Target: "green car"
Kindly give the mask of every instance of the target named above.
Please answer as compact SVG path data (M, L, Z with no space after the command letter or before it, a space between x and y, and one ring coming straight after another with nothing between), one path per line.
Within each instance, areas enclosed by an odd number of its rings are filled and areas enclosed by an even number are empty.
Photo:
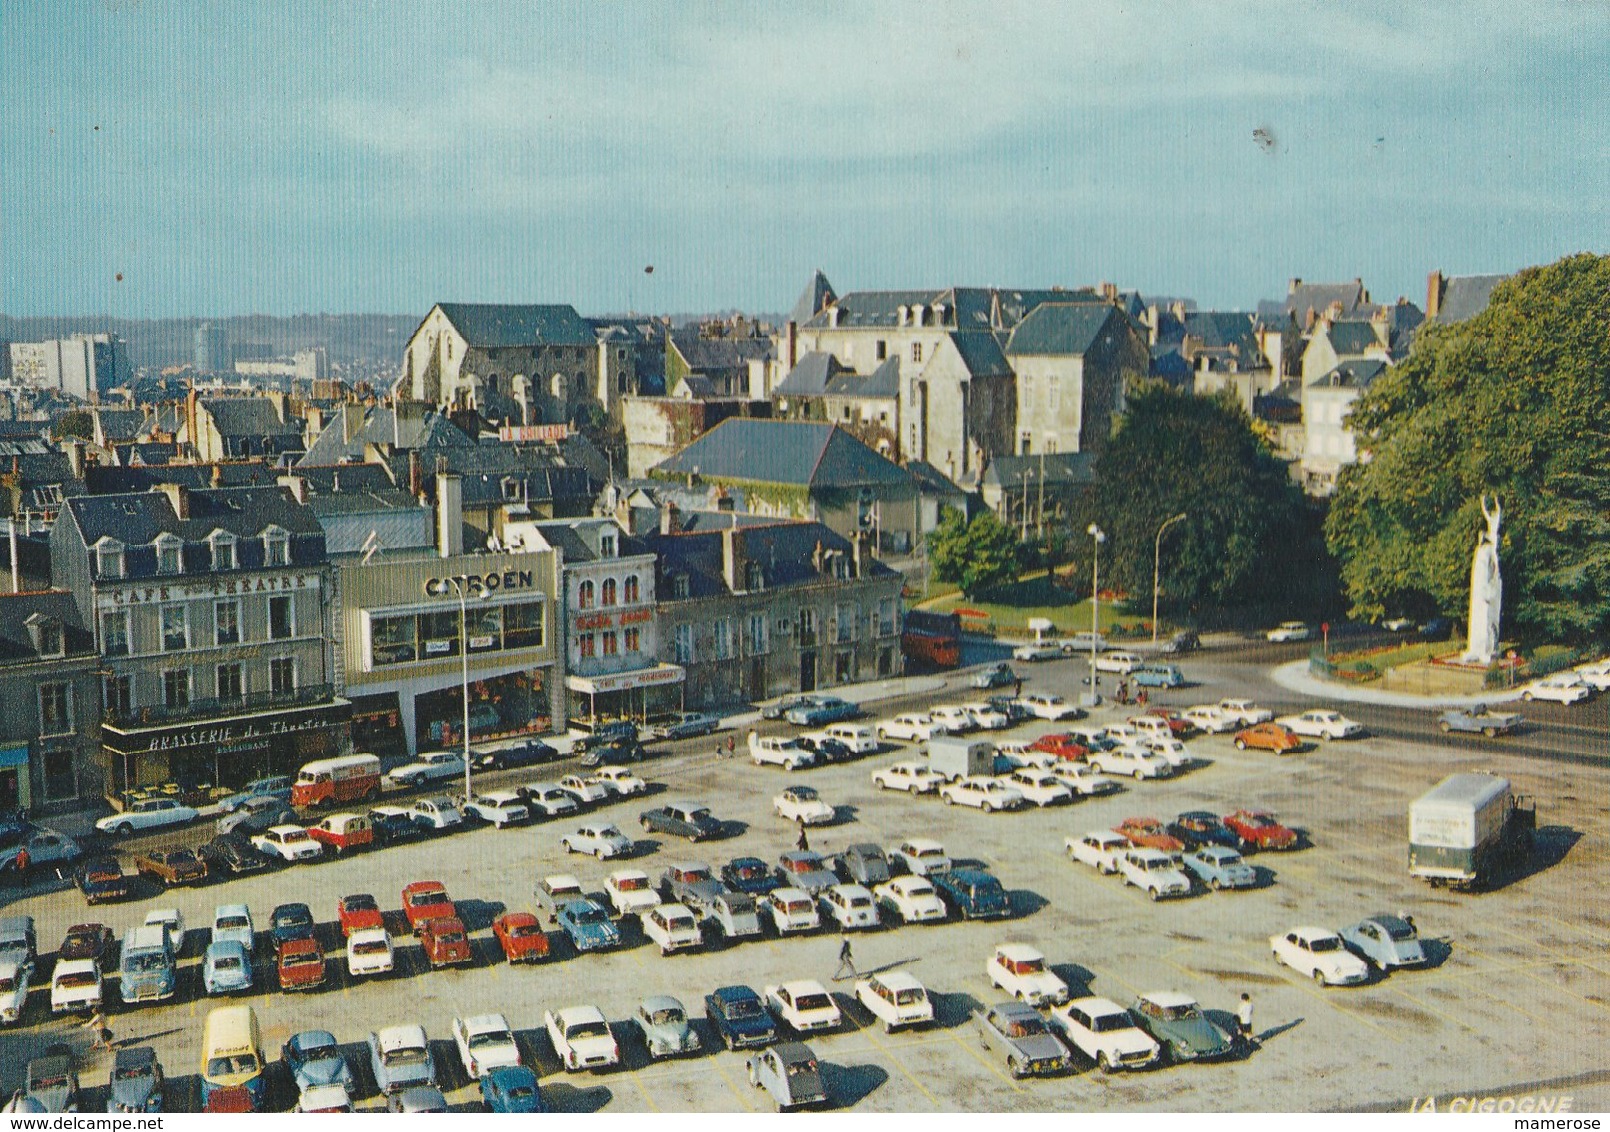
M1140 996L1130 1007L1130 1012L1139 1027L1156 1040L1162 1049L1164 1059L1179 1062L1227 1057L1234 1051L1234 1043L1226 1032L1207 1018L1196 1001L1189 996L1175 992L1148 992Z

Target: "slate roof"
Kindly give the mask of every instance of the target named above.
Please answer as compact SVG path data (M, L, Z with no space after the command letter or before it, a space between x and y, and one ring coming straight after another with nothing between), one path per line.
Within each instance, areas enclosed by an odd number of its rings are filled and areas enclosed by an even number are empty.
M960 330L987 330L991 328L990 313L992 291L982 288L950 288L937 290L883 291L853 292L841 297L836 304L839 328L897 327L899 323L899 307L930 306L936 303L945 305L944 325ZM821 310L805 323L812 328L828 328L830 315Z
M111 446L120 464L164 465L172 461L178 454L179 446L177 442L163 442L146 441L117 443Z
M178 484L191 488L227 487L276 484L277 468L257 461L241 461L217 464L160 464L115 466L91 465L85 467L84 482L86 493L97 495L147 491L155 485L165 483Z
M1493 290L1501 283L1512 277L1506 274L1455 276L1446 278L1437 316L1429 321L1439 324L1447 324L1466 320L1484 311L1489 304Z
M1081 355L1087 352L1110 319L1119 315L1115 308L1105 304L1050 303L1038 306L1014 328L1008 338L1005 353L1018 356Z
M1037 487L1042 470L1046 483L1061 488L1091 485L1096 482L1094 472L1095 454L1088 452L1072 453L1048 453L1044 455L998 456L992 459L981 477L981 483L1020 490L1025 482Z
M108 442L117 441L132 441L142 432L141 426L149 419L149 414L138 410L123 410L100 408L91 410L100 427L102 434Z
M487 348L547 345L589 346L597 343L593 326L570 305L439 303L438 307L457 331L471 346Z
M1047 303L1065 304L1069 303L1106 305L1106 299L1093 289L1085 288L1070 290L1060 288L1042 289L1001 290L997 291L1002 327L1008 328L1016 325L1038 306Z
M1205 347L1236 347L1244 353L1256 353L1258 349L1253 330L1253 315L1245 312L1193 311L1187 313L1183 327L1183 334L1199 339Z
M8 661L27 662L48 659L40 657L28 627L28 619L36 615L57 620L62 627L66 656L93 656L96 651L93 635L83 623L75 600L68 591L53 590L44 592L0 594L0 664Z
M1165 343L1161 342L1151 347L1150 375L1167 380L1172 383L1188 379L1193 372L1191 364L1180 352L1180 343L1176 341Z
M422 505L404 490L362 490L331 495L310 496L306 505L318 520L325 533L326 550L329 555L367 553L372 537L378 552L431 549L435 546L435 509ZM465 546L477 545L466 531Z
M1356 279L1345 283L1299 283L1291 288L1283 305L1286 312L1301 321L1311 311L1316 314L1322 313L1338 302L1344 315L1356 311L1366 300L1362 280Z
M688 373L678 380L672 391L672 396L685 396L698 400L712 399L715 395L715 389L712 379L702 374Z
M1324 375L1312 382L1309 388L1347 388L1366 389L1387 367L1387 362L1378 358L1353 358L1344 360Z
M904 465L905 469L916 483L920 493L929 495L964 497L967 493L947 477L937 467L924 461L912 460Z
M385 406L373 406L366 409L364 422L355 432L351 441L346 441L340 413L333 414L319 435L297 464L314 466L338 464L344 461L362 461L367 444L431 453L456 448L474 447L475 441L443 415L432 410L417 418L405 414L399 430L394 410Z
M292 473L306 481L310 496L363 492L390 491L396 488L384 465L375 463L347 464L322 466L298 465Z
M1373 324L1367 319L1340 319L1329 326L1328 337L1332 348L1338 356L1350 356L1363 355L1367 350L1384 348Z
M549 544L562 550L565 563L599 561L598 535L605 531L616 534L618 542L616 557L631 557L650 553L647 545L640 540L624 533L612 519L595 517L586 519L544 521L535 524L537 530Z
M775 346L769 338L744 337L707 338L700 335L697 330L683 330L674 331L670 339L690 369L696 373L717 370L746 369L750 360L764 360L775 356Z
M653 470L657 473L679 476L695 472L706 478L820 487L911 483L906 473L850 434L830 423L734 417L724 420Z
M796 301L788 317L789 321L799 325L805 325L818 312L834 301L835 295L832 286L819 268L813 274L812 278Z
M260 437L299 438L303 431L300 422L294 420L284 421L280 419L272 401L262 397L200 398L199 405L212 417L214 425L223 437Z
M1011 376L1013 372L1011 365L1003 353L998 338L992 332L954 332L948 336L955 347L970 377L977 378Z
M891 400L898 397L899 387L899 359L892 356L887 358L869 375L862 375L847 371L840 372L828 379L825 395L837 397Z
M767 591L822 582L828 577L815 564L817 549L849 556L853 551L848 541L819 522L773 522L740 526L744 558L761 564ZM672 592L669 578L680 573L689 579L689 598L719 597L729 594L723 572L723 536L718 529L665 535L657 532L642 537L646 550L657 555L657 592L662 598ZM869 555L864 558L864 577L888 577L895 571Z
M843 372L844 368L832 354L818 351L810 351L803 355L780 383L773 390L773 395L803 397L820 396L824 394L832 377Z

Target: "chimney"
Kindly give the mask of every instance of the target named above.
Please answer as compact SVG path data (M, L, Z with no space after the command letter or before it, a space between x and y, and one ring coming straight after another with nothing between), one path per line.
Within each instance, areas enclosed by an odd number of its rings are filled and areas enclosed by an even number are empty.
M418 449L410 449L408 455L408 490L416 499L423 493L423 475Z
M681 526L679 509L674 502L667 501L663 506L660 515L660 534L666 535L680 534Z
M189 520L189 490L183 485L179 484L164 483L155 486L153 490L159 491L167 496L177 517L182 520Z
M464 553L463 536L462 483L460 476L449 474L438 474L436 481L439 554L443 559L460 555Z
M738 533L734 526L721 529L722 547L722 559L723 575L729 591L737 593L743 580L741 572L743 548L738 544Z
M1110 302L1116 302L1118 297L1118 289L1116 284L1106 281L1102 281L1099 285L1099 292L1103 298Z
M82 480L84 469L84 445L79 440L71 440L65 446L73 478Z
M186 426L189 442L197 455L201 455L196 426L197 396L193 383L189 389L186 402Z
M839 324L839 311L837 305L835 304L828 307L828 324L830 328L837 328Z
M787 368L791 370L797 364L798 345L796 324L791 320L786 324L785 333L785 355Z
M1295 294L1298 289L1302 284L1302 279L1299 277L1295 277L1289 280L1288 287L1288 296Z
M1446 282L1445 278L1439 269L1428 274L1425 316L1428 321L1436 319L1439 313Z
M217 488L222 486L223 478L222 472L220 464L214 464L211 469L210 476L210 482L212 487Z
M359 405L351 401L342 403L340 408L342 420L343 436L343 443L350 443L361 428L363 420L363 408Z
M868 537L867 533L863 531L856 531L851 539L854 576L858 578L864 577L864 566L865 548Z
M306 477L298 475L287 475L279 477L277 482L289 489L293 498L299 503L306 504L308 494Z

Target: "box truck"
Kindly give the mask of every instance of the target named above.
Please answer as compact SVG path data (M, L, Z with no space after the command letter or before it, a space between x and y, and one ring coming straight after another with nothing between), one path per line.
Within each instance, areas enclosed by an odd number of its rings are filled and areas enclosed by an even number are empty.
M1447 884L1458 889L1487 883L1500 871L1523 862L1531 851L1536 809L1514 794L1507 779L1488 773L1453 773L1410 805L1408 874L1428 880L1435 886Z

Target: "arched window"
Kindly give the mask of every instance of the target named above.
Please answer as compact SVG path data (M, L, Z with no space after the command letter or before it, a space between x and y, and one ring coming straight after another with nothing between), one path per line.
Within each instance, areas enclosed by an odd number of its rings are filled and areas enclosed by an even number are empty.
M590 580L584 580L579 584L578 595L578 604L581 609L590 608L594 605L595 590L594 583Z
M639 579L636 574L626 576L624 583L624 603L633 604L640 601L639 590Z
M613 606L617 604L617 583L615 579L611 578L604 581L602 587L602 599L601 604L604 606Z

